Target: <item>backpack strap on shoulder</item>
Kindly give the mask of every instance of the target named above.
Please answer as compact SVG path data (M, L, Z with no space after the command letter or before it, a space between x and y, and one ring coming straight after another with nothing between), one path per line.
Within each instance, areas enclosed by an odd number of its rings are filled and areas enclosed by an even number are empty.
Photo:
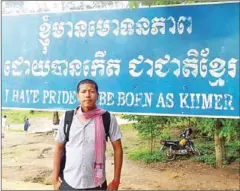
M64 130L65 138L65 142L68 142L69 140L69 136L70 128L72 123L74 112L74 110L68 110L70 111L66 111L65 115L64 124Z
M104 126L106 138L106 141L108 141L109 134L110 124L111 119L110 118L110 114L107 110L102 116Z

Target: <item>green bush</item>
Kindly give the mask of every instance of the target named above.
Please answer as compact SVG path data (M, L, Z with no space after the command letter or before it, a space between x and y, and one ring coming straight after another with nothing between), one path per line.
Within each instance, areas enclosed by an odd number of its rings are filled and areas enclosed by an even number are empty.
M215 166L216 164L215 147L213 142L204 142L206 143L201 143L196 145L196 148L198 148L201 154L200 156L196 156L191 159L197 161L202 162L211 165ZM227 143L226 146L226 152L227 156L226 157L226 161L223 162L226 164L228 164L232 162L236 162L240 161L240 153L239 144L236 140L235 142Z
M164 128L159 136L159 139L162 140L171 140L171 130L169 128L165 128L165 130Z
M215 154L209 154L211 155L203 154L205 155L196 156L192 158L192 160L205 163L209 165L211 165L215 166L216 164L216 159Z
M216 165L215 148L214 143L212 142L206 142L202 143L199 143L194 146L199 150L201 155L199 156L195 156L191 158L194 161L202 162L207 164L210 165L214 166Z
M201 155L208 155L215 154L215 146L213 142L207 142L203 143L200 143L196 144L196 148L198 148L199 152L200 150Z
M237 141L233 142L230 142L226 144L227 159L227 163L235 162L239 162L240 160L240 149L239 142Z
M149 163L158 162L167 162L167 161L164 155L158 151L153 151L151 154L148 150L144 149L138 149L133 152L129 153L128 157L130 158L128 159L134 160L138 160L143 161L149 164Z

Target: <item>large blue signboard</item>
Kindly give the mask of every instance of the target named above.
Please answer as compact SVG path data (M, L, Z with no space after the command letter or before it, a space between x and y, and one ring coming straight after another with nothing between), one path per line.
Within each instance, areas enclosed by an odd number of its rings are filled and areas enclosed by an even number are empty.
M94 79L99 84L100 94L98 102L99 106L113 112L132 113L155 115L176 115L239 118L239 112L239 12L240 2L234 2L225 3L146 8L133 9L54 13L31 14L14 16L3 16L2 21L2 104L4 108L28 108L50 110L62 110L71 109L79 104L75 96L77 83L84 78Z

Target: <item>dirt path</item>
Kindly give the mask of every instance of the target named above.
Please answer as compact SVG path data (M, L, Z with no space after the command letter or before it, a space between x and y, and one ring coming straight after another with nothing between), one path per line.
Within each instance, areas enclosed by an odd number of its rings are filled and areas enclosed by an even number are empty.
M121 190L203 190L239 190L239 164L234 164L222 169L215 169L203 164L186 161L178 161L170 163L157 163L148 165L138 162L128 161L125 156L122 172ZM23 189L30 190L47 190L52 189L51 182L52 163L53 159L54 139L51 133L41 133L27 134L20 132L9 132L3 142L2 159L2 189L11 190ZM107 179L111 181L113 174L113 157L111 153L111 147L108 143L107 162ZM41 125L46 126L50 125L48 120L41 119ZM123 136L123 143L132 136L134 136L134 133Z

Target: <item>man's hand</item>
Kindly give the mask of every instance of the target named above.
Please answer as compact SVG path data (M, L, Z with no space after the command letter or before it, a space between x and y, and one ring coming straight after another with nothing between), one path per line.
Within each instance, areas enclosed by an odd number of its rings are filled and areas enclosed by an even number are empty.
M107 191L108 190L118 190L118 186L111 183L108 185Z
M61 181L59 180L53 182L54 190L59 190L59 189L61 185Z
M54 190L59 190L60 184L61 186L61 181L59 180L60 164L61 158L63 151L64 147L64 143L57 143L56 146L54 156L53 172L53 176L52 178L53 182Z

